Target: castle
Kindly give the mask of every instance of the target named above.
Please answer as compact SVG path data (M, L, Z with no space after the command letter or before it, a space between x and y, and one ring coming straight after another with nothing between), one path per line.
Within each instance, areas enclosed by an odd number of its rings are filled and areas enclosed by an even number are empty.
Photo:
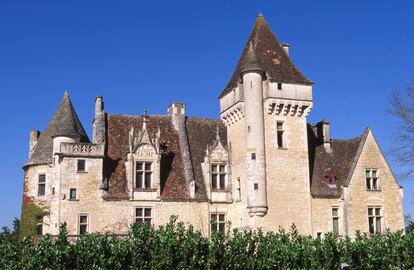
M257 19L232 77L220 95L220 119L195 118L185 115L185 104L175 102L169 106L167 115L124 115L105 112L102 97L96 97L92 142L88 137L66 92L47 128L43 133L35 130L30 131L29 161L24 165L24 183L23 208L29 205L45 210L32 221L39 234L57 234L61 223L66 222L70 234L111 231L118 233L126 232L132 223L149 223L155 226L167 223L171 215L177 215L179 220L189 223L207 236L214 230L225 232L229 225L240 230L262 228L266 231L288 228L294 223L300 233L316 236L328 232L353 236L357 230L372 234L384 232L386 228L397 230L403 228L402 190L389 167L370 129L350 140L338 140L330 138L329 123L325 120L315 124L307 124L307 117L313 105L312 92L313 82L302 74L289 57L289 46L280 44L261 13ZM22 222L28 222L29 217L22 211Z

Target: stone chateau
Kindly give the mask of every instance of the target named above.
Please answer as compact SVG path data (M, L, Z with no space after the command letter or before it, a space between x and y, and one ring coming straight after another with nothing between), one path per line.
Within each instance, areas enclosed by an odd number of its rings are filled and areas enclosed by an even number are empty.
M313 125L306 122L313 105L312 83L291 61L288 45L279 43L263 16L259 15L233 74L224 90L219 95L220 119L195 118L185 114L185 104L175 102L169 106L167 115L124 115L105 112L102 97L96 97L92 141L88 137L66 92L46 130L42 133L36 130L30 132L29 160L24 167L24 183L23 206L30 204L45 210L43 215L37 215L34 224L39 234L58 234L59 224L66 222L70 234L110 231L118 233L126 232L132 223L149 223L155 226L167 223L171 215L177 215L180 220L191 224L208 236L212 230L226 231L231 222L231 228L276 230L280 227L288 229L294 222L300 233L315 235L332 231L342 235L354 235L356 230L372 234L384 232L386 228L397 230L403 228L402 190L394 176L369 128L357 137L347 140L338 140L330 137L329 123L324 120ZM22 214L22 221L28 218Z

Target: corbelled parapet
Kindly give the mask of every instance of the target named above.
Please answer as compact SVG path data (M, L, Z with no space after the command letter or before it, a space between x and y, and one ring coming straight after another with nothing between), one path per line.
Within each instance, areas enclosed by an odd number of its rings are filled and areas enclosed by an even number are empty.
M187 183L187 189L189 193L190 198L195 198L195 182L194 171L192 165L191 158L186 129L186 123L185 125L186 120L185 115L185 103L172 103L168 108L168 113L171 118L173 125L179 136L180 147L183 160L186 181Z

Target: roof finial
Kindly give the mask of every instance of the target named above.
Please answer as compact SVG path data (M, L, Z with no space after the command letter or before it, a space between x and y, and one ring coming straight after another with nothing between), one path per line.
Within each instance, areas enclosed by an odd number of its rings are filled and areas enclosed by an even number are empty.
M147 113L147 109L145 107L144 111L143 122L143 126L144 130L146 127L147 122L148 124L148 119L149 117Z
M264 17L262 12L260 11L257 17Z
M64 97L69 97L69 93L68 90L64 90Z
M219 140L220 140L220 130L218 124L216 127L216 139Z

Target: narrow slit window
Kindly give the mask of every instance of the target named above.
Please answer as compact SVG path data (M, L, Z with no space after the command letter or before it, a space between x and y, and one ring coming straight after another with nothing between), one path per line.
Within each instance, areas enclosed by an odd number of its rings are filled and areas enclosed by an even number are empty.
M278 148L283 148L285 147L284 142L284 134L285 132L284 127L284 123L280 121L277 121L276 125L277 133L277 144Z
M256 153L251 153L251 158L252 160L256 160Z
M39 174L38 183L38 196L45 196L46 190L46 176L45 174L41 174L40 176Z
M337 207L333 207L332 210L332 229L333 233L338 234L339 234L339 208Z

